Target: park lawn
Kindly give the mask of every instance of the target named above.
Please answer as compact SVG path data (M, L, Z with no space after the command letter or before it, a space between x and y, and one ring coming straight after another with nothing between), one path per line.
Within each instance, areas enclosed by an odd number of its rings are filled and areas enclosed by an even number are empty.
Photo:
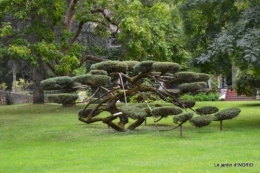
M213 122L208 126L200 128L193 128L190 123L186 123L183 128L183 137L179 137L179 129L169 131L159 132L153 124L152 118L148 118L147 125L142 125L134 131L123 132L116 132L105 125L101 123L85 124L77 120L77 111L85 106L83 104L68 108L64 108L57 104L32 105L28 104L5 106L0 106L0 173L7 173L108 173L116 172L125 173L161 173L165 172L170 173L234 173L241 172L253 173L260 172L260 102L255 101L241 102L238 101L234 102L197 102L195 106L199 107L208 105L217 106L220 110L231 107L238 107L242 110L239 116L232 120L223 121L223 131L219 131L219 122ZM162 120L158 123L160 129L165 130L175 126L172 122L172 117ZM251 163L250 167L235 167L234 163ZM233 164L225 167L216 166L217 164Z

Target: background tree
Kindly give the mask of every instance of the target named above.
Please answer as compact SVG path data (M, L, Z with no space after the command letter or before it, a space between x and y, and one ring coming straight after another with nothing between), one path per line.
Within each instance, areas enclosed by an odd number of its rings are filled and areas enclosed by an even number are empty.
M175 21L173 21L174 17L173 13L174 9L172 5L160 2L156 2L151 7L137 0L131 1L116 1L112 0L106 1L96 1L74 0L65 2L60 0L50 1L31 1L23 0L19 1L12 0L8 1L1 1L0 7L2 12L0 17L2 22L1 35L1 51L6 53L13 58L23 58L30 61L34 68L33 78L34 86L34 103L39 103L43 102L43 93L39 83L43 79L42 68L45 63L53 73L60 76L70 74L75 69L81 66L86 60L103 61L104 59L97 56L93 56L86 46L79 41L79 37L84 27L89 26L91 34L106 37L111 37L116 41L120 42L121 46L119 60L128 57L140 59L144 55L148 55L154 59L160 58L163 59L169 58L173 55L170 46L177 37L171 34Z
M204 72L218 74L230 74L231 61L227 53L218 54L218 55L211 59L211 61L205 61L202 63L197 57L203 54L207 48L214 40L226 25L231 22L237 21L240 11L238 7L237 7L240 1L228 0L214 0L210 1L198 0L187 0L180 4L179 8L180 14L182 18L183 22L186 42L187 48L191 53L192 58L191 65L193 67L198 67L201 72Z
M238 94L255 95L256 89L260 85L254 85L257 83L252 80L258 81L252 77L259 78L259 63L260 65L259 57L260 53L259 46L259 32L260 2L257 0L249 0L247 1L239 1L235 3L237 10L235 20L230 21L223 27L221 31L216 37L213 42L211 42L205 51L196 58L196 61L201 64L210 64L215 61L222 61L225 57L228 61L232 62L235 67L239 68L240 72L239 78L240 77L244 79L248 77L250 78L252 86L250 87L245 81L239 80L236 85L236 89L238 92Z

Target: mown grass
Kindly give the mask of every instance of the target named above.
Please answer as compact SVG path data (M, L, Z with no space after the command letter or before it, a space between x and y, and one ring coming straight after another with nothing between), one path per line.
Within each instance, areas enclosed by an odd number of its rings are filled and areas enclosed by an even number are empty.
M105 173L118 172L127 173L131 172L146 173L160 173L164 172L175 173L201 173L208 172L212 173L216 172L231 173L243 172L252 173L260 172L260 102L197 102L196 106L214 105L221 109L232 107L239 107L242 111L237 118L223 122L223 131L219 131L219 122L212 122L209 126L201 128L194 128L187 122L183 128L183 137L180 137L178 129L170 131L159 132L153 124L152 118L149 118L147 126L143 125L134 131L130 131L123 133L108 129L106 125L101 123L89 124L85 124L77 120L77 111L85 106L79 105L69 108L64 108L57 104L34 105L27 104L23 105L0 106L0 172L7 173L76 173ZM167 130L174 126L171 119L173 118L169 117L159 122L159 128ZM253 167L234 167L234 163L253 163ZM229 163L233 165L229 167L216 167L216 164Z

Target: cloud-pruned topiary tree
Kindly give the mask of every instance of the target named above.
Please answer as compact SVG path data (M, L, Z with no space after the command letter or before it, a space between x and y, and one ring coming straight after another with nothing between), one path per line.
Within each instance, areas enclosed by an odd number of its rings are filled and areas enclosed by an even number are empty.
M123 132L127 130L134 130L144 122L147 117L153 117L155 126L160 119L170 116L173 116L173 122L177 124L180 129L180 136L182 136L182 125L189 120L195 127L201 127L210 124L213 119L213 113L217 112L218 108L209 106L200 108L194 110L195 101L191 100L185 100L179 99L180 95L184 93L190 93L202 91L205 87L210 77L210 75L192 72L179 72L180 66L179 64L171 62L163 62L145 61L141 62L135 61L105 61L91 65L91 70L88 74L72 77L68 81L68 85L56 80L47 85L44 81L42 84L46 88L67 89L78 83L92 87L95 91L93 95L87 100L85 108L78 112L78 117L80 121L88 124L96 122L102 122L106 124L117 131ZM147 93L152 93L156 95L161 99L173 105L169 107L158 105L152 106L148 104L146 97ZM180 87L175 91L165 88L163 84L164 82L175 84ZM138 95L139 104L128 103L127 97ZM104 111L109 112L109 115L100 117L98 115ZM130 123L129 118L136 120L127 126L128 123ZM94 107L89 108L92 103L97 103ZM118 102L123 100L124 103L117 104ZM200 116L192 116L196 114ZM97 93L103 93L101 94L97 95ZM144 104L140 103L142 100Z
M80 84L79 83L75 83L73 79L71 77L65 76L61 76L63 77L57 77L51 78L41 81L41 85L44 90L58 90L62 93L54 94L48 94L47 96L48 100L59 104L63 104L61 105L65 107L69 106L72 106L76 104L76 100L78 99L78 95L72 92L76 91L77 90L75 87Z
M154 117L154 122L156 123L161 119L170 116L174 116L174 122L180 126L182 135L182 124L186 122L192 118L193 114L187 113L182 113L187 109L191 109L195 105L195 101L183 100L178 99L179 95L185 92L194 92L201 91L205 86L210 77L210 75L200 73L188 72L179 72L180 66L179 64L171 62L163 62L145 61L141 62L135 61L105 61L92 65L90 73L83 76L73 77L74 81L87 85L94 86L98 89L102 89L107 92L98 98L99 102L89 113L87 117L79 112L79 120L86 123L92 123L97 121L101 121L114 129L118 131L134 130L144 122L147 117ZM153 107L148 104L143 93L147 93L152 92L165 101L174 104L170 107ZM128 104L126 97L137 95L137 94L142 96L146 106L141 108L140 104ZM166 89L160 84L164 82L179 84L179 90L176 92ZM107 83L101 82L97 75L91 71L97 71L102 70L107 72L107 76L110 80L107 78ZM98 118L97 112L101 111L106 111L110 112L110 115L104 118ZM126 126L129 118L137 120L128 126ZM116 103L120 100L124 100L125 105L121 106ZM89 105L95 101L90 101L86 106L82 112L88 109ZM159 89L158 85L160 85L164 89ZM117 118L119 122L114 122ZM106 75L104 72L104 75L104 79ZM92 82L89 82L90 78Z

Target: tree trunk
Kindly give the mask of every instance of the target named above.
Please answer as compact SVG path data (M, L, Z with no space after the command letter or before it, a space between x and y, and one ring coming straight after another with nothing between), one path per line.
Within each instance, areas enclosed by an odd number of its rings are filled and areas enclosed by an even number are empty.
M133 130L137 127L141 125L145 120L145 118L141 117L137 119L133 124L129 125L130 126L126 129Z
M16 93L16 81L17 67L16 62L17 61L13 60L13 92Z
M43 63L41 59L39 57L38 61L38 65L37 66L33 68L33 104L43 104L44 102L44 92L41 86L40 87L40 83L43 79Z
M220 131L222 131L222 120L220 120Z
M182 123L181 125L180 123L180 135L182 138L183 134Z

